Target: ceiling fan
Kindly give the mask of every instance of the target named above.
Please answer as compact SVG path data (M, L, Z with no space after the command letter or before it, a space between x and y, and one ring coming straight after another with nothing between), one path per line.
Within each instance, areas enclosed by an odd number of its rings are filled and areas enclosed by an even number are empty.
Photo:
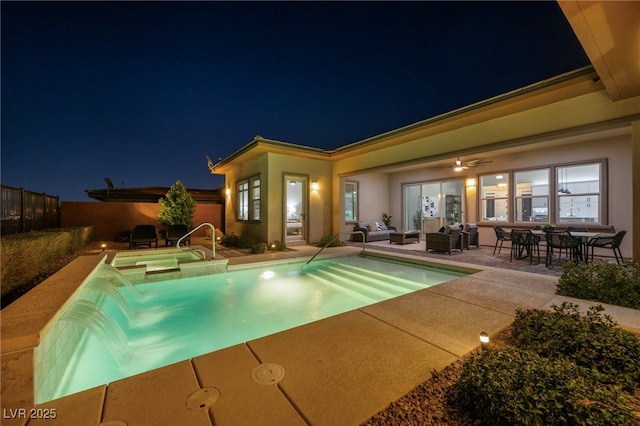
M457 172L458 172L472 168L482 166L492 162L491 160L475 159L467 161L462 162L458 156L453 165L449 164L437 165L430 168L433 169L441 169L450 168Z

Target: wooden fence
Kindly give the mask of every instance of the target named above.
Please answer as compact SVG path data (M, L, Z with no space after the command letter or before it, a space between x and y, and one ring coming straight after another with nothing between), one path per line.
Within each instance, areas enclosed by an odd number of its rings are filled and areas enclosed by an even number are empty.
M13 234L60 227L60 201L58 196L53 196L42 193L38 193L19 188L1 185L1 203L0 210L1 218L0 233L3 235Z

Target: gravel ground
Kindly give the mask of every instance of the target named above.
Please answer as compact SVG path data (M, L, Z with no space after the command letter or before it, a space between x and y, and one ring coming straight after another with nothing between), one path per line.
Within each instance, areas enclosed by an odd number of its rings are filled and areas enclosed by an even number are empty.
M437 425L464 426L481 424L479 421L475 421L459 408L452 390L453 385L459 380L464 358L448 366L440 372L433 371L431 378L418 386L399 400L390 404L388 408L375 415L363 424L363 426L415 426L422 425L426 426ZM494 349L509 346L510 328L491 338L491 345Z
M426 426L439 425L457 426L480 425L481 421L471 419L465 412L461 411L452 391L453 386L460 378L464 358L448 366L440 372L433 372L431 379L423 383L397 401L392 403L385 409L362 424L362 426ZM512 346L510 340L511 331L508 329L491 338L491 348L502 348ZM640 388L627 402L640 417Z

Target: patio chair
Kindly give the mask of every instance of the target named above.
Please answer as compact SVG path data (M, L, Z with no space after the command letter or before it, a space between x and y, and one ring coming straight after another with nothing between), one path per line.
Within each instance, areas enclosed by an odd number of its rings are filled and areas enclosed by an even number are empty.
M431 250L439 252L447 252L449 255L455 249L463 251L462 230L457 228L446 227L445 232L434 232L425 234L426 247L426 251Z
M517 259L523 259L527 257L529 258L530 264L533 264L533 255L537 250L538 264L540 261L540 255L539 246L540 238L536 236L529 230L512 230L511 235L512 246L511 249L510 261L512 261L514 257ZM526 255L522 255L525 253L526 251Z
M174 245L172 244L177 243L178 240L189 232L189 228L185 225L169 225L166 231L165 242L165 246ZM182 243L191 245L190 236L188 236L182 240Z
M505 241L511 241L511 237L510 233L509 233L499 226L493 226L494 230L496 234L496 243L494 247L493 255L495 256L496 249L498 249L498 253L502 252L501 251L502 246ZM498 247L498 243L500 243L499 250Z
M136 225L130 235L129 242L129 248L132 249L138 245L148 245L151 249L151 246L154 242L157 249L158 245L158 241L156 229L154 225Z
M547 245L545 266L548 268L553 264L554 249L557 249L558 253L558 259L562 259L562 252L564 251L574 263L577 263L581 257L581 241L571 236L569 232L547 232L545 235Z
M478 228L476 224L466 224L462 233L463 243L463 247L469 250L470 246L474 246L479 249L479 239Z
M612 249L615 257L618 264L620 264L623 257L620 250L620 246L625 235L627 231L623 230L617 233L613 236L599 236L591 239L588 243L588 247L591 247L591 261L593 261L594 255L594 247ZM588 256L588 252L586 255Z

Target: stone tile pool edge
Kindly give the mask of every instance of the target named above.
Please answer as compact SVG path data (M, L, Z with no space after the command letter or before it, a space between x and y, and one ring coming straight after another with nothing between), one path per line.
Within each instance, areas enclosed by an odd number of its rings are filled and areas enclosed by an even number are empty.
M101 422L121 420L128 424L157 424L188 421L190 425L212 424L211 416L215 417L217 424L270 419L276 424L332 424L339 414L341 424L355 424L366 419L428 378L433 369L439 370L477 346L477 327L483 327L492 335L510 324L514 307L530 304L540 308L553 302L556 278L473 266L483 272L415 293L259 339L96 388L38 406L56 410L57 424L97 424ZM82 256L38 287L25 306L9 307L2 311L2 394L3 424L26 424L26 420L11 415L31 408L33 399L33 347L38 344L38 333L89 274L104 256ZM253 368L268 362L282 362L287 373L280 383L269 386L257 386L248 379ZM185 411L187 396L206 387L221 389L220 401L204 412ZM432 312L425 319L437 325L447 318L453 328L416 327L415 322L425 321L424 312ZM470 269L456 262L438 262L436 266L446 265ZM451 336L471 325L464 338ZM340 254L357 254L358 250L339 248ZM420 262L425 263L418 256L393 256ZM277 259L269 257L260 259L244 259L238 263ZM383 360L386 365L365 371ZM300 251L296 257L309 256L309 252ZM45 419L32 419L28 424L37 424ZM34 415L45 415L45 411L35 411ZM502 296L491 299L491 292ZM471 296L471 303L462 300Z

